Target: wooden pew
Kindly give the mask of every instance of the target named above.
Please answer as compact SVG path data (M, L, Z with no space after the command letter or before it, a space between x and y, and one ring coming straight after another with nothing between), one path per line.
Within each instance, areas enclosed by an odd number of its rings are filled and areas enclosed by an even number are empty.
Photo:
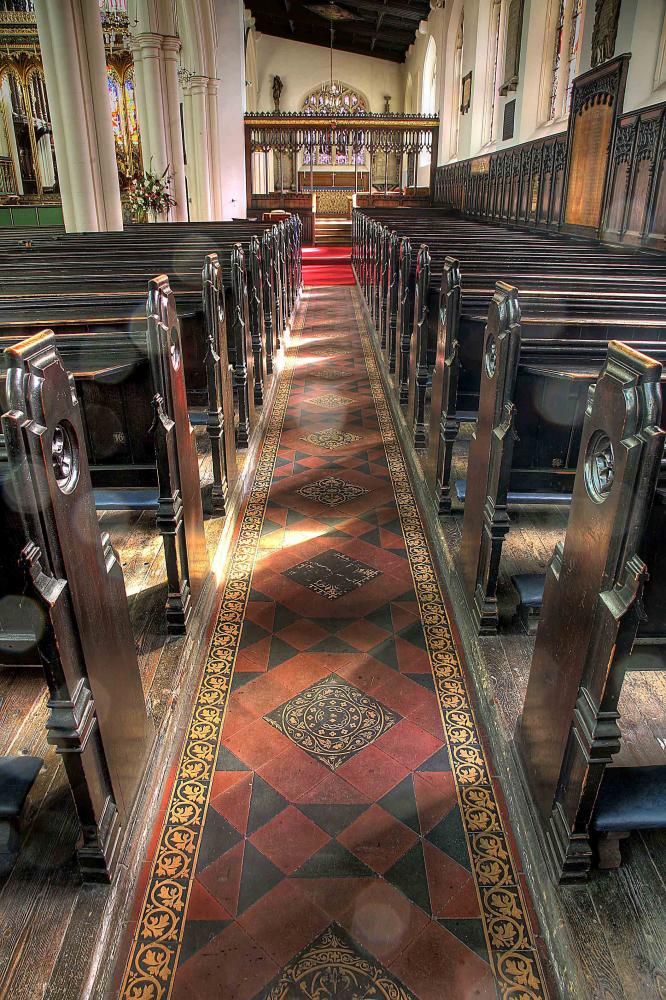
M589 387L596 382L606 357L605 345L593 342L531 341L522 344L518 290L499 281L489 312L484 353L484 377L482 381L479 414L470 445L460 555L460 564L473 617L480 633L491 633L498 628L497 587L502 547L510 527L509 506L570 503ZM652 352L658 360L666 359L666 344L641 343L633 345Z
M144 277L146 273L167 269L179 298L180 311L185 317L187 304L182 290L193 291L193 279L200 270L203 253L218 245L227 281L231 281L231 269L225 261L235 242L240 239L249 258L247 277L251 299L272 298L271 282L290 282L289 290L278 294L277 302L294 303L300 285L300 227L294 218L288 225L268 227L264 233L264 247L259 264L262 288L255 296L251 257L256 254L256 245L251 241L255 225L205 224L201 226L179 226L135 227L127 233L69 237L37 245L33 242L27 254L32 265L46 268L44 288L66 293L69 300L75 285L77 290L94 254L94 268L87 278L88 288L103 275L111 287L127 287L127 276ZM287 326L289 315L273 317L273 313L252 309L252 342L259 379L265 368L272 369L272 359L266 356L267 345L273 344L265 329L265 324ZM206 383L202 365L204 337L195 337L190 345L190 321L184 327L191 402L201 404ZM23 294L25 288L32 290L29 269L25 267L26 259L14 253L4 261L4 279L0 287L14 294ZM263 383L252 388L258 400L263 396ZM270 249L272 267L262 267ZM194 316L195 328L202 329ZM170 257L176 255L176 267ZM183 267L189 268L189 280Z
M163 537L168 586L166 613L168 630L173 634L184 634L210 571L203 520L203 514L196 445L188 413L180 331L174 296L167 276L161 275L150 281L148 299L148 342L155 393L153 400L155 414L153 428L159 489L157 524Z
M653 503L664 449L660 364L627 345L611 342L607 362L589 398L566 537L557 545L548 569L543 604L522 715L516 729L516 743L525 784L554 878L563 882L586 878L597 850L602 864L617 863L617 851L593 842L599 835L616 843L623 824L666 825L666 798L652 798L664 785L664 768L650 769L651 774L622 775L624 782L607 770L620 746L618 703L626 670L643 666L646 643L654 649L659 670L666 665L663 654L666 626L663 614L665 586L663 549L664 503ZM652 789L651 808L641 812L641 797L635 793L638 779ZM595 811L603 806L599 823L595 824ZM603 794L606 774L611 780Z
M157 524L162 534L168 579L167 622L171 634L184 634L208 571L196 447L188 413L180 331L173 293L165 275L150 282L147 313L147 337L143 358L131 361L124 368L103 371L100 380L88 369L76 380L82 425L82 441L92 448L97 461L93 479L98 508L156 507ZM121 408L123 441L116 441L113 421L108 417ZM216 414L213 419L224 429Z
M0 501L4 543L0 550L0 565L4 594L13 598L2 602L3 634L12 639L6 626L22 628L14 647L33 646L32 659L41 663L49 690L48 740L63 757L82 831L77 853L84 880L111 881L118 861L131 812L152 746L153 726L147 717L121 567L107 536L100 536L85 449L81 414L71 381L58 355L53 334L49 330L8 350L8 410L1 419L7 458L0 471L4 481ZM13 602L24 608L7 621L5 617ZM25 634L31 623L38 624L30 638ZM10 642L2 653L5 663L9 655ZM39 615L29 614L30 608L39 608Z

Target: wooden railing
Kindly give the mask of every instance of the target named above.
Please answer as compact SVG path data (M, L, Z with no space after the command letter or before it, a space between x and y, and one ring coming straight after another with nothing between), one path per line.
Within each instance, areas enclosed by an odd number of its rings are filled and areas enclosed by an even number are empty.
M561 133L471 159L438 167L435 179L434 204L454 207L467 215L486 220L493 220L550 229L558 227L563 196L567 143L567 133Z

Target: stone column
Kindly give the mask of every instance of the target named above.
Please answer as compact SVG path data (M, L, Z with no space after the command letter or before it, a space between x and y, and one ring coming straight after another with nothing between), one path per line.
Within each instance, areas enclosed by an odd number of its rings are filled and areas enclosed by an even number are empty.
M245 111L245 67L244 10L242 0L214 0L216 22L218 26L216 57L216 76L220 83L217 98L218 140L220 147L220 159L224 166L220 176L213 181L220 184L222 219L246 216L247 206L245 171L245 143L243 118Z
M155 33L143 33L132 38L132 50L135 63L137 107L141 137L144 168L160 174L167 168L168 161L167 134L165 128L163 101L162 58L161 46L163 36Z
M188 221L183 141L181 122L180 87L178 76L178 56L181 46L180 39L173 36L164 36L162 43L166 88L165 108L167 116L170 153L169 160L173 180L172 185L176 205L172 211L173 221Z
M223 220L222 190L221 179L224 167L221 158L221 144L219 138L218 104L219 92L219 80L208 80L208 116L209 148L210 152L209 163L210 192L211 204L211 219Z
M188 159L192 164L192 172L196 178L196 198L192 197L191 210L192 221L205 221L211 219L211 186L209 148L209 136L208 77L196 76L189 81L189 90L191 102L191 134L192 138L191 149L188 145Z
M121 230L123 226L114 139L107 91L106 62L98 0L60 0L56 5L50 0L36 0L36 17L53 131L65 226L68 231Z

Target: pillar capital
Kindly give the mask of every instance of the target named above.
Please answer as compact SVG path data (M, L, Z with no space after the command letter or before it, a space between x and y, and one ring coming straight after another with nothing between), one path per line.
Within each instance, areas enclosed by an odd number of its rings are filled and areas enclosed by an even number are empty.
M165 36L152 32L145 32L140 34L132 36L130 42L130 48L133 54L138 54L143 55L150 50L155 50L155 54L160 50Z
M187 90L193 95L197 95L206 94L208 91L209 85L211 81L207 76L194 76L189 78L187 85Z
M161 44L162 48L165 53L165 58L175 58L182 48L182 44L180 39L178 36L166 35L162 37Z

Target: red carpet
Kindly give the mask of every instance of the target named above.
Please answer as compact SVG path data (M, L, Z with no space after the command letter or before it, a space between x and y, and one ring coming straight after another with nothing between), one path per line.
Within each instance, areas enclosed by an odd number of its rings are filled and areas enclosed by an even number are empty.
M303 248L303 281L305 286L310 287L333 285L354 285L355 281L350 262L351 258L351 247L326 246Z

